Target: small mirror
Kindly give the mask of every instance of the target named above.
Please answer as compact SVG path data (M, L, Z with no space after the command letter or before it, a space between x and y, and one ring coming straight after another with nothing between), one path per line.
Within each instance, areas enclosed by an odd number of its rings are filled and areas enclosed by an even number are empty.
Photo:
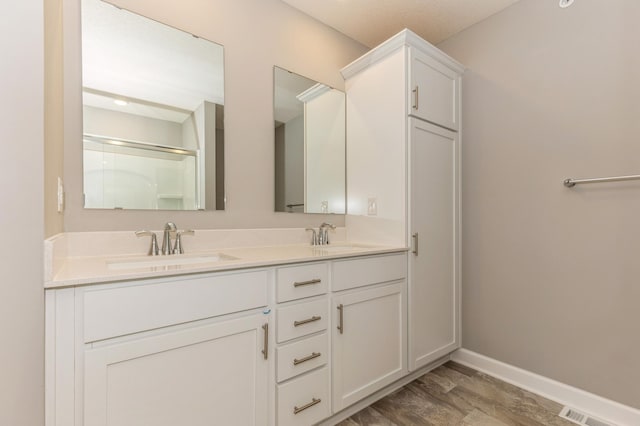
M84 184L84 208L117 209L224 210L224 66L222 46L98 0L82 0L83 150Z
M274 67L274 109L275 131L275 210L281 212L325 213L345 214L345 97L344 93L328 86L278 67Z

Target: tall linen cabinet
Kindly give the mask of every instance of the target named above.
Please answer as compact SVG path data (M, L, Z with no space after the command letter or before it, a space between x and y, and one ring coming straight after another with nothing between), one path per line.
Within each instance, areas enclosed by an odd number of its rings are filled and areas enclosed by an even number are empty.
M460 347L460 95L463 66L409 30L404 30L341 70L346 82L347 110L347 228L351 240L406 245L411 252L408 258L408 366L411 371L427 365Z

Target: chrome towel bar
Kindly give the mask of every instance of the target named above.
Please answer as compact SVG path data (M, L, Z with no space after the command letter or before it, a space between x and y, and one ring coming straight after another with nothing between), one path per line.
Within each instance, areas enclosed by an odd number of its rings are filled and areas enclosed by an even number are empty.
M571 179L571 178L564 180L564 186L569 188L573 187L577 184L597 183L610 182L622 181L635 180L640 180L640 175L630 175L628 176L606 177L600 178L578 179Z

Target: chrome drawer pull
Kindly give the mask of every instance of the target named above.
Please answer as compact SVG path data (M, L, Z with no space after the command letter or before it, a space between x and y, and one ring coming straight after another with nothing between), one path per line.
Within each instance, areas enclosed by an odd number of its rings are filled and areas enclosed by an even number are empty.
M415 102L413 106L412 107L416 110L420 109L419 108L419 86L416 86L414 90L411 91L414 93L415 93Z
M344 330L344 326L343 321L344 320L343 315L343 304L339 304L337 307L337 308L339 312L339 323L337 327L338 331L339 329L340 334L343 334Z
M301 407L294 406L294 415L299 413L321 402L321 399L312 398L312 401L308 403Z
M321 320L321 316L312 316L311 318L303 320L298 321L294 321L294 326L297 327L301 325Z
M295 282L293 283L294 287L298 287L316 284L321 283L321 279L313 279L311 280L299 282Z
M293 361L293 365L296 366L297 365L313 359L317 358L321 356L321 353L312 352L312 354L300 359L294 359Z

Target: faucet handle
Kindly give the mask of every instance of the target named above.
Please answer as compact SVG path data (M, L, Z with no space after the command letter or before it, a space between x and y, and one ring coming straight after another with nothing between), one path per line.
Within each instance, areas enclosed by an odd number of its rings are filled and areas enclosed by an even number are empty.
M146 236L151 236L151 242L150 247L148 253L149 256L155 256L159 254L159 250L157 240L156 234L153 232L146 230L142 230L140 231L136 231L135 234L137 237Z
M311 242L310 242L312 246L314 246L318 244L318 234L317 234L315 229L313 228L305 228L306 231L311 231L312 233Z
M181 240L182 235L194 235L196 231L192 230L179 230L181 231L176 231L176 235L175 244L173 249L173 253L176 254L184 254L184 251Z

